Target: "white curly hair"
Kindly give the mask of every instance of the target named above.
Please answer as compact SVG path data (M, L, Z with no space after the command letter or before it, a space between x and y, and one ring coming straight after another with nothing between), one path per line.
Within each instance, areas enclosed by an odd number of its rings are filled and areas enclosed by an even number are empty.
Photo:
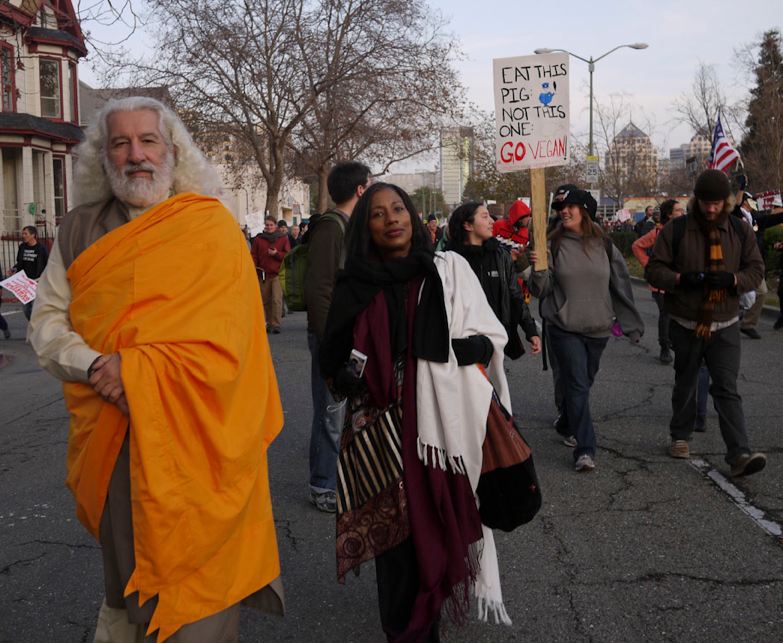
M113 195L106 169L107 155L107 119L110 114L121 111L127 112L148 109L158 113L160 132L169 147L176 152L176 161L173 173L173 193L193 192L209 196L220 196L223 190L222 182L216 170L197 147L179 117L162 103L149 97L135 96L119 99L110 99L96 116L96 120L87 130L85 140L75 148L74 189L75 195L74 206L108 199Z

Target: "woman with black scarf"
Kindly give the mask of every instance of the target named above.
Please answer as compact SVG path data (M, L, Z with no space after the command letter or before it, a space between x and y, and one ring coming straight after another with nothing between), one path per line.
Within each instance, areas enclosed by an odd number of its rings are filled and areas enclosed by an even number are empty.
M449 217L449 242L446 249L457 252L467 260L479 280L490 305L507 332L509 340L503 352L513 360L525 353L517 328L521 325L527 341L531 344L533 355L541 352L541 340L534 320L525 301L515 274L513 261L510 255L493 235L493 221L486 207L479 202L469 202L459 206Z
M511 623L504 609L492 532L481 524L474 494L482 461L482 446L493 387L482 369L485 364L501 402L511 407L501 359L507 336L489 307L480 303L485 297L467 262L454 253L433 253L425 230L408 195L395 185L377 183L368 188L355 207L346 233L347 267L338 276L320 354L322 372L337 396L347 398L348 406L338 462L337 564L339 581L365 561L375 559L382 627L390 641L437 641L442 606L457 624L467 621L471 585L478 600L480 617L492 613L497 619ZM348 364L353 348L368 357L360 378Z

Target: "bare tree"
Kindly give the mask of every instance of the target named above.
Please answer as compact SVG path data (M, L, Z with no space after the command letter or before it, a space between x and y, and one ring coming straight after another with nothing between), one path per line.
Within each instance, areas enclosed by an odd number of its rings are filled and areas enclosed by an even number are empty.
M291 150L301 150L296 167L308 166L312 172L324 178L335 153L356 156L380 149L389 161L421 148L421 119L414 119L412 91L434 87L425 98L443 90L453 74L448 61L452 48L440 35L440 24L413 0L153 0L149 1L160 23L155 54L130 65L142 83L168 86L180 110L198 136L232 142L231 160L242 178L247 174L247 161L257 168L267 186L266 210L278 216L280 191L290 167Z
M74 8L86 42L89 48L101 62L107 63L116 55L117 49L129 40L145 23L139 0L77 0ZM110 40L98 35L95 30L108 33L110 29L114 35Z
M675 102L675 110L679 121L690 126L693 132L710 140L719 114L723 116L722 124L729 133L733 131L741 132L744 111L741 104L734 104L729 102L719 80L714 66L700 63L694 75L694 79L690 91L681 95Z
M364 57L361 74L334 79L316 100L312 110L306 115L291 142L296 158L296 167L318 178L318 210L326 209L328 201L326 178L335 159L368 158L385 173L392 163L410 158L436 146L439 131L445 122L457 120L463 101L461 88L451 61L458 53L454 41L443 36L443 23L422 4L404 0L392 3L367 3L366 12L360 15L329 14L333 19L342 22L348 39L363 38L364 27L351 23L357 20L376 22L382 17L386 26L375 35L377 51ZM328 68L330 47L322 50L321 68Z

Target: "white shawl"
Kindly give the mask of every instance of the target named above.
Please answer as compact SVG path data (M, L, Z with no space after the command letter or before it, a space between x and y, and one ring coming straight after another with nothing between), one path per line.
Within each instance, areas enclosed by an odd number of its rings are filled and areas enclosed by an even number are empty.
M467 475L475 494L482 465L482 450L493 385L504 407L511 413L510 397L503 364L507 333L489 305L478 279L466 260L455 252L437 252L435 261L443 286L450 338L466 338L473 335L483 335L489 338L495 348L488 370L492 385L475 365L459 367L451 346L448 363L417 360L417 418L419 438L419 457L427 464L445 469L448 464L453 470ZM484 540L479 572L474 589L478 602L479 617L486 621L489 610L493 613L496 621L512 624L503 604L493 532L482 524Z

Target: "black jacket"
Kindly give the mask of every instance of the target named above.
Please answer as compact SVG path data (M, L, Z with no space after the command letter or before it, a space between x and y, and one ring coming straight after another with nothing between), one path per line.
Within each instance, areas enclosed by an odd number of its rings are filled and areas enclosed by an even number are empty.
M44 245L39 242L36 245L30 246L25 243L20 244L18 250L16 263L13 270L17 271L23 270L30 279L38 279L43 272L48 261L48 251Z
M448 248L461 254L469 263L480 282L492 309L505 328L509 338L504 353L512 359L518 359L525 351L516 327L521 326L527 340L539 335L535 322L525 301L518 283L513 261L509 252L502 247L496 239L491 238L481 246L465 246Z
M750 211L754 224L753 229L755 233L758 247L763 259L765 257L765 250L764 233L766 229L783 223L783 212L772 213L772 211L766 210L760 212ZM744 221L745 219L740 206L736 205L731 214Z

